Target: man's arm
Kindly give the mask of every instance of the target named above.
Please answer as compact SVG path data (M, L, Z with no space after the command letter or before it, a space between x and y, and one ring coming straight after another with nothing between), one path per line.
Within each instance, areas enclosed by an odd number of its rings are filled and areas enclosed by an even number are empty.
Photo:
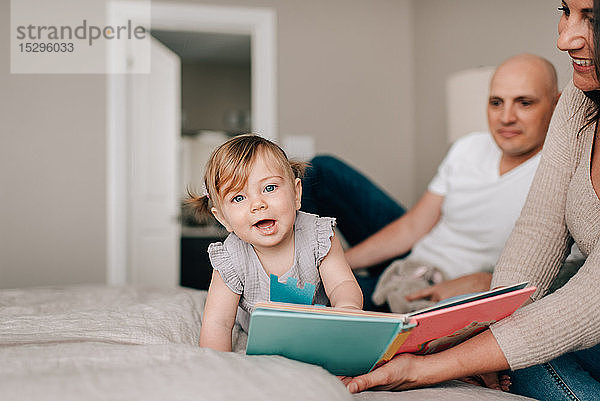
M403 254L412 248L415 243L428 233L439 222L444 197L427 191L421 198L414 207L402 216L363 241L345 252L345 256L352 269L357 269L371 266L389 259Z

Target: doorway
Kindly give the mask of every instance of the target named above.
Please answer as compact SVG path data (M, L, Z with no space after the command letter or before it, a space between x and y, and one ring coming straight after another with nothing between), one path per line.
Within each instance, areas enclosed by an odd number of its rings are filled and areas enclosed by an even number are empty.
M164 41L168 41L167 37L176 33L192 35L214 35L222 40L229 35L230 40L235 36L245 37L250 46L250 110L243 108L232 108L222 119L223 129L209 129L194 126L186 110L178 133L190 134L201 131L232 132L250 127L252 131L271 139L277 139L276 98L276 19L274 10L266 8L248 8L205 6L201 5L152 3L152 31ZM179 283L180 269L179 257L161 258L144 258L144 263L140 263L140 250L136 248L135 238L130 235L138 231L136 219L132 219L132 189L139 178L130 174L129 167L136 154L140 155L140 150L132 140L130 130L132 119L149 117L127 113L127 99L137 94L127 92L130 87L126 75L109 75L107 88L108 132L108 150L107 249L108 253L107 282L111 285L164 283L167 287ZM179 238L172 238L167 241L153 242L153 252L159 255L172 255L173 239L179 243ZM181 166L182 153L180 150L172 161L170 157L154 159L148 162L155 163L175 163L178 170L184 170ZM164 225L179 224L176 215L164 220ZM129 59L131 54L120 54L120 58ZM173 177L176 182L183 183L181 178ZM129 8L125 12L135 13L135 9ZM143 209L143 205L136 204L135 207ZM155 259L158 265L152 265Z
M188 190L201 195L204 168L212 151L230 137L251 131L251 35L153 30L152 35L179 57L181 65L181 136L179 140L179 173L180 183L178 195L181 200L187 197ZM180 275L180 285L200 289L208 289L212 272L207 250L210 243L224 240L228 234L211 215L198 217L183 201L181 206Z

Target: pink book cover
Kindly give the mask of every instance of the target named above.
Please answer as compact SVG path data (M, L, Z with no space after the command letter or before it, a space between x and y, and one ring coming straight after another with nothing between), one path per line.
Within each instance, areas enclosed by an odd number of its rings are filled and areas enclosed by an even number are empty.
M411 330L410 334L395 353L410 353L425 354L438 352L451 347L485 330L490 325L510 315L524 303L531 295L535 291L535 287L529 287L491 297L416 315L412 319L417 325Z

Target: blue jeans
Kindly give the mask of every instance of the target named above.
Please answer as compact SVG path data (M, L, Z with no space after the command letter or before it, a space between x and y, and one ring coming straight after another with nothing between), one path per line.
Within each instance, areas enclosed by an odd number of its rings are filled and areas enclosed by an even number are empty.
M566 354L546 363L515 371L510 373L512 384L510 392L541 400L555 401L574 400L600 400L600 344L591 348Z
M336 218L338 228L350 246L354 246L404 214L406 210L382 190L359 172L340 160L331 156L318 156L312 159L303 180L302 211ZM369 268L370 277L356 277L363 291L365 302L365 309L374 309L371 299L378 275L392 261L387 261Z

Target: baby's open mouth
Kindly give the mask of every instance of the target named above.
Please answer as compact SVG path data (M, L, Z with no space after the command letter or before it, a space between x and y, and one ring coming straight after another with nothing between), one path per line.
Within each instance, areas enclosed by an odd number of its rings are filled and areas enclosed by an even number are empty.
M271 219L263 219L265 220L261 220L253 225L260 229L267 229L273 227L275 224L275 220Z

